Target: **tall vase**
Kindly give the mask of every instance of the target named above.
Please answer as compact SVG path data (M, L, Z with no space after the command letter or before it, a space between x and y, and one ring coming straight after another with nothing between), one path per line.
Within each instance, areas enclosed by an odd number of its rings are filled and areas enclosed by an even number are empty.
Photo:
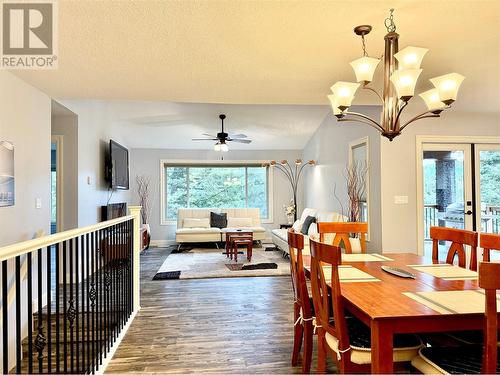
M287 217L288 224L290 224L290 225L294 223L294 214L288 214Z

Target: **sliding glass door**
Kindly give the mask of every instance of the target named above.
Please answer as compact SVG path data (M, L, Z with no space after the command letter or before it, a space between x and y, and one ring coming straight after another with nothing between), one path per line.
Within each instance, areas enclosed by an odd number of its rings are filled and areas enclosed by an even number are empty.
M479 180L479 187L477 190L476 202L480 202L480 208L476 212L476 222L481 224L477 226L480 231L486 233L493 233L500 234L500 145L487 145L481 144L475 145L476 177L476 184Z

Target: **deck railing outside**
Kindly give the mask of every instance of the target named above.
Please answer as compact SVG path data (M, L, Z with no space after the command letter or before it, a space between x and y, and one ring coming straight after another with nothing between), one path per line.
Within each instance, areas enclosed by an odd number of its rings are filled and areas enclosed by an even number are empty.
M139 207L131 207L131 215L101 223L5 247L0 249L1 321L2 373L100 373L114 351L126 328L139 308Z

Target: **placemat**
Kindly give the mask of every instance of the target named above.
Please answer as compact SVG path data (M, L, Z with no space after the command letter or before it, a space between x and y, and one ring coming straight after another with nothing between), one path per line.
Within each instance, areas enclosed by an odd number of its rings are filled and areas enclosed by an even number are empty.
M425 265L407 265L412 268L420 272L426 273L435 277L441 278L445 280L474 280L478 278L477 272L473 271L453 265L447 264L429 264Z
M358 269L358 268L348 265L340 265L339 268L339 276L340 282L376 282L380 281L380 280L365 272ZM331 266L327 265L323 267L326 282L331 282Z
M343 254L341 255L342 259L342 262L370 262L393 261L393 259L391 259L380 254L372 253L374 254Z
M485 297L483 290L462 290L460 291L440 291L418 292L403 292L403 294L441 314L455 314L478 313L484 313ZM497 301L500 300L500 296L497 296Z

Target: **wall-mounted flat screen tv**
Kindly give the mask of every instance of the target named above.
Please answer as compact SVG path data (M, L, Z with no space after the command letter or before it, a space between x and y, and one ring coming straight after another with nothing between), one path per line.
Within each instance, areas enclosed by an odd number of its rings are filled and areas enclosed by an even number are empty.
M109 183L111 189L116 189L129 190L129 159L128 152L127 148L110 139L108 160L107 167L107 179Z

